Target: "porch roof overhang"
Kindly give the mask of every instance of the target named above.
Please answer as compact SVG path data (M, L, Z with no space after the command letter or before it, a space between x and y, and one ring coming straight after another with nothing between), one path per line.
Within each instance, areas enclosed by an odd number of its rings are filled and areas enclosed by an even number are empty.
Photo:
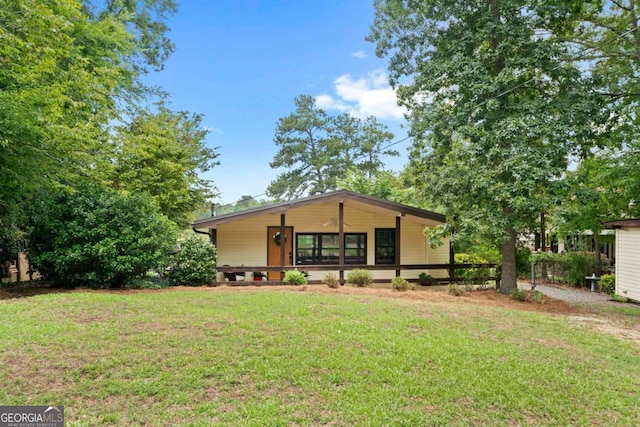
M640 218L631 218L627 219L614 221L603 222L606 229L619 229L623 227L640 227Z
M353 206L364 205L393 212L398 215L405 216L409 215L417 218L442 223L446 223L446 219L445 215L382 199L375 197L346 190L339 190L337 191L315 195L289 201L280 202L255 208L197 220L191 223L193 229L202 228L215 229L220 224L271 214L280 214L292 209L314 204L323 203L334 200L339 202L341 201L346 203L353 202Z

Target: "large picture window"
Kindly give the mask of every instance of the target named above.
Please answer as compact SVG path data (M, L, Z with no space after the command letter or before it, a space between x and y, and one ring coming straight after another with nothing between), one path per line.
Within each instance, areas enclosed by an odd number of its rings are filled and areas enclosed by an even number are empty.
M396 230L392 228L380 228L375 230L375 264L394 264L396 252L395 245Z
M339 264L339 233L298 233L296 236L296 264ZM345 245L345 264L366 264L366 255L367 237L366 233L344 233Z

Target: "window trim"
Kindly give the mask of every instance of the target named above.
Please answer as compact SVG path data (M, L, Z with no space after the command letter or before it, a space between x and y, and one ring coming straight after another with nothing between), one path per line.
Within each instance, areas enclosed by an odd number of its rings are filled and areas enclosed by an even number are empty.
M339 236L339 233L331 232L300 232L295 234L295 245L296 265L339 265L339 260L334 262L322 261L322 236ZM343 244L345 252L345 264L356 265L367 265L368 239L368 233L364 232L351 232L349 233L344 233L344 239ZM310 258L316 258L310 263L300 261L299 252L299 236L313 236L314 239L318 239L320 240L313 243L318 245L317 254L312 254ZM346 246L346 241L348 236L360 236L363 240L363 245L356 248L358 252L362 252L362 258L360 258L354 262L348 262L346 258L347 249Z
M374 259L376 265L391 265L395 264L395 259L397 252L398 248L396 246L396 235L397 231L396 228L386 227L382 228L375 228L374 233L375 242L374 243ZM389 262L390 261L379 261L378 256L379 241L378 236L378 231L393 231L393 241L392 246L383 246L386 247L393 247L393 260Z

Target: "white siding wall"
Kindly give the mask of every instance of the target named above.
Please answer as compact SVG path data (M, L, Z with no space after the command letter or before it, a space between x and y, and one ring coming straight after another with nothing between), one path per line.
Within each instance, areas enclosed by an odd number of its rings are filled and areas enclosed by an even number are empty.
M618 230L616 235L617 245L616 252L617 256L616 261L616 294L636 301L640 301L640 229L636 228L623 228Z
M218 265L254 266L267 265L267 226L280 226L280 214L272 214L258 217L220 224L217 230L218 252ZM401 217L401 263L406 264L437 263L449 263L449 243L447 239L440 248L430 249L422 231L428 222L420 223L405 217ZM371 265L375 264L375 228L395 228L395 213L378 209L370 211L350 207L347 201L344 210L345 233L367 233L367 263ZM338 220L339 210L337 201L323 204L308 205L290 210L286 213L286 225L294 227L294 233L338 233L338 227L332 224L332 219ZM376 279L391 278L395 276L394 271L372 271ZM401 271L402 276L406 278L416 278L421 271L417 270ZM309 280L320 280L326 272L311 272ZM445 270L428 272L435 277L447 277Z

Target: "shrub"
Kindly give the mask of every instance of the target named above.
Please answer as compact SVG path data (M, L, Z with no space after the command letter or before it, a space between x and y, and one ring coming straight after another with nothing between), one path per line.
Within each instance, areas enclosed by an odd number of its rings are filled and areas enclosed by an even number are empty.
M545 302L544 294L542 292L538 291L530 291L530 300L532 300L541 304L544 304Z
M347 274L347 282L352 284L357 287L365 287L370 286L373 282L373 276L371 272L367 270L363 269L354 269Z
M175 256L175 260L169 275L169 279L172 285L198 286L210 283L214 281L217 273L216 266L216 248L209 242L196 236L192 236L183 242L180 250Z
M165 288L170 285L167 279L160 277L146 277L144 278L134 279L128 284L124 286L128 289L160 289Z
M565 283L575 286L580 286L584 284L586 276L590 276L594 270L594 258L593 253L587 252L570 252L565 254L545 253L533 253L530 257L530 261L539 264L545 263L549 266L557 266L559 271L555 270L557 275L559 273Z
M307 285L307 280L306 276L303 272L296 270L290 270L285 273L284 278L284 283L295 285Z
M520 288L514 288L510 294L510 297L515 300L519 301L523 301L523 302L527 300L529 293L527 290Z
M615 274L605 274L602 275L598 284L599 290L601 292L613 295L615 291Z
M418 277L419 282L421 285L428 286L435 285L435 280L431 275L424 272L421 272Z
M584 284L586 276L590 276L593 272L594 268L594 257L592 253L584 252L570 252L564 255L556 257L559 261L560 265L566 269L564 280L568 284L576 286L580 286Z
M405 279L401 277L395 277L392 281L391 283L392 289L399 291L403 291L412 290L416 287L414 284L409 282Z
M328 287L333 288L338 288L340 284L338 278L335 273L331 272L328 272L324 275L322 283L327 285Z
M500 250L496 246L489 243L484 243L477 245L477 244L470 248L466 253L472 256L482 259L487 260L484 262L500 264L502 258ZM461 253L465 253L462 250Z
M124 195L109 189L92 189L72 193L44 194L37 198L29 217L29 259L32 267L46 279L66 286L121 287L152 269L163 270L175 246L176 232L174 224L159 212L151 197L141 194Z
M481 284L486 282L490 276L490 268L470 268L468 269L456 269L455 272L456 277L463 279L463 283ZM486 264L488 261L478 255L472 254L459 253L454 255L455 264Z
M535 253L531 253L529 257L529 262L540 263L545 263L559 262L559 258L565 256L559 254L544 252L537 252Z
M525 302L525 301L530 302L536 302L542 304L546 303L545 302L544 294L539 291L531 291L524 289L520 288L516 288L511 292L510 297L515 300Z
M449 294L456 296L461 296L465 294L466 293L466 289L456 284L450 284L449 287Z

